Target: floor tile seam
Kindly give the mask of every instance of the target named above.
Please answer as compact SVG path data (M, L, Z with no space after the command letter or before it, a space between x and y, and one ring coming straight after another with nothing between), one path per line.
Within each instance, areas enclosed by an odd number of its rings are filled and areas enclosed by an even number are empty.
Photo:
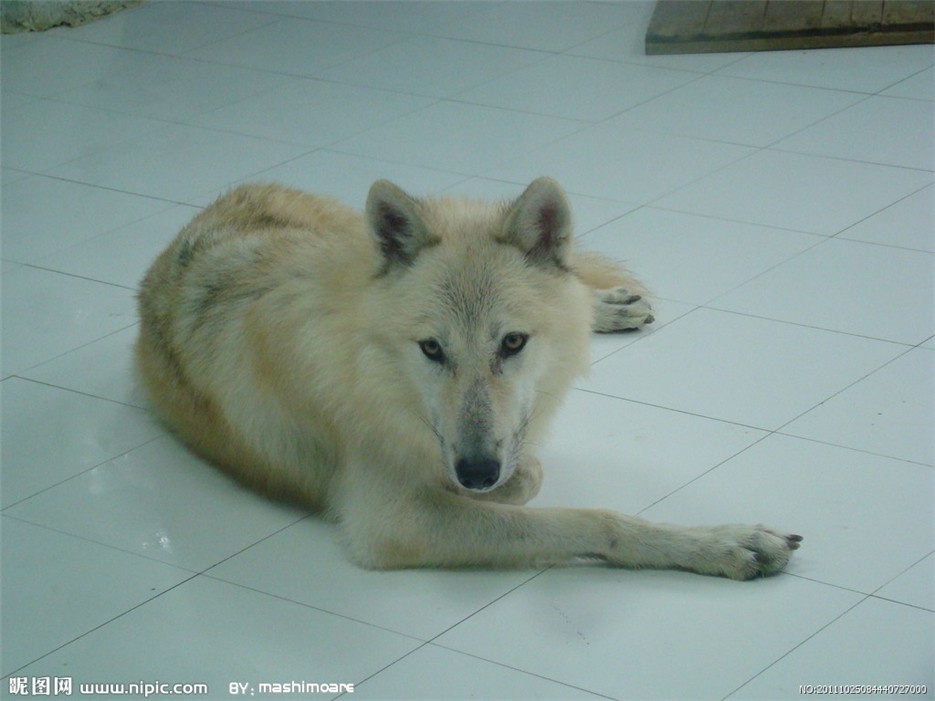
M279 24L286 24L290 22L316 25L347 26L335 22L299 17L277 15L275 20L259 26L250 28L235 35L224 37L200 46L186 50L174 55L176 57L202 61L208 63L284 75L291 74L239 63L231 63L227 61L198 57L191 55L197 52L202 51L218 44L230 41ZM355 28L370 32L393 36L393 40L386 43L377 42L369 49L363 50L347 58L335 59L320 59L313 61L310 67L318 71L336 67L344 64L373 54L390 47L409 41L411 37L399 30L383 29L368 27L359 27L353 24ZM294 77L312 77L305 73Z
M43 100L60 103L111 114L136 117L152 121L173 124L189 124L178 117L170 119L162 117L144 115L115 108L104 108L87 104L65 97L69 94L96 84L96 79L86 82L70 85L63 89L41 95L18 92L19 95L32 98L32 102ZM296 74L269 69L225 63L182 54L163 53L139 49L133 49L105 44L94 44L128 51L212 66L219 66L258 74L323 82L338 83L342 82L321 77L311 74ZM277 89L277 87L262 89L248 97L237 99L230 103L204 112L195 112L190 118L230 106L244 100L257 97ZM132 70L118 69L116 76L130 77L134 74ZM28 103L6 110L7 114L17 112L32 103ZM383 88L370 88L381 92L395 93L402 92ZM351 83L343 83L356 87L362 87Z
M264 15L270 18L266 23L247 28L223 38L212 41L191 50L197 50L218 42L239 37L251 32L281 21L284 17L278 14L254 9L237 7L221 2L206 2L206 4L218 9L222 8L232 16L239 14ZM161 55L171 55L175 56L179 54L170 54L109 43L99 40L95 40L61 34L50 37L61 40L101 45L121 49L132 50L149 53L161 53ZM125 9L150 14L153 10L148 6L144 5L139 7L127 8ZM80 33L81 26L71 28ZM107 17L102 17L97 19L106 21Z
M3 383L12 378L38 385L49 387L54 389L103 401L122 407L137 410L153 415L147 406L134 404L78 389L33 377L26 376L19 371L4 378ZM124 332L136 325L135 324L124 329L106 335L80 347L83 348L89 345ZM32 367L30 370L34 370L63 357L75 351L70 351L64 355Z
M794 87L814 88L861 95L871 97L891 88L911 76L906 76L880 89L866 89L862 90L850 88L837 87L825 84L817 84L792 80L783 80L775 78L755 77L747 75L735 75L725 71L737 66L741 59L731 64L719 68L712 72L712 75L745 79ZM756 55L756 52L751 52L743 58L750 58ZM863 48L881 48L879 47L859 47ZM805 50L813 52L821 50Z
M125 108L121 108L119 103L107 106L93 105L83 101L70 98L65 95L86 87L93 86L95 81L67 89L63 94L36 99L42 101L51 102L101 113L158 122L167 125L200 126L191 122L197 118L218 111L231 108L238 103L247 100L260 98L276 88L265 88L247 97L237 98L222 105L204 110L200 109L192 112L170 116L155 116L149 113L145 114ZM33 102L13 108L10 112L15 112L34 105ZM134 138L141 138L161 130L161 126ZM133 72L126 72L124 76L132 76ZM108 146L119 145L109 142ZM314 80L309 78L302 79Z
M493 81L486 81L481 85L473 86L451 96L441 98L441 101L459 105L466 105L507 112L569 122L578 122L585 129L601 124L604 120L595 120L579 117L573 117L540 111L515 107L503 106L475 100L459 99L460 95L487 84ZM580 129L572 133L577 133Z
M868 246L874 246L881 249L888 249L929 254L935 259L935 251L931 251L895 246L856 239L848 239L837 234L828 236L806 232L794 232L790 230L783 229L781 230L805 235L819 237L813 244L772 265L733 287L703 302L698 306L724 311L731 311L717 306L717 301L783 266L791 263L801 257L811 253L816 249L834 240L844 241L848 243L861 244ZM684 300L673 299L684 303Z
M837 397L912 352L916 350L917 346L850 334L843 334L901 346L903 350L884 362L823 399L804 411L788 420L774 429L772 432L818 443L825 442L784 432L793 423L829 401ZM857 452L869 453L870 451L863 450L846 446L838 446ZM909 460L894 457L894 459L911 464L920 464Z
M626 114L631 111L665 97L684 88L700 81L707 77L707 74L684 70L665 67L649 67L655 70L661 70L679 73L689 74L695 76L686 82L673 87L638 103L631 105L597 122L599 124L605 124ZM661 133L668 136L673 136L684 137L684 135L675 132L663 131L658 132L648 129L643 130L655 133ZM748 144L725 142L715 140L716 143L727 143L731 145L748 146ZM646 67L639 64L625 64L635 66Z
M120 149L132 146L153 138L157 138L170 134L173 128L182 127L188 129L225 134L219 130L195 126L178 121L150 120L159 122L159 126L151 130L146 130L142 133L128 139L119 139L97 147L92 150L56 163L50 166L35 170L30 170L33 174L100 188L180 204L189 204L185 202L179 202L166 198L86 181L76 178L62 176L57 173L82 160L92 158L103 158ZM243 138L294 146L292 143L257 137L242 137ZM115 112L109 113L121 116L133 116ZM94 108L84 108L92 111L105 112Z
M729 426L771 434L776 430L751 424L747 424L715 416L700 413L665 405L607 393L591 389L575 386L574 390L602 397L656 409L674 412L683 415L717 422ZM619 350L624 350L631 346L627 346Z
M870 95L859 93L862 97L855 102L848 104L819 119L793 131L765 145L764 149L781 150L774 148L779 144L800 134L806 131L822 124L833 118L838 116L873 99L876 95Z
M876 594L872 594L869 598L877 601L881 601L915 610L935 616L935 608L927 608L927 607ZM935 624L935 618L933 618L933 624Z
M818 234L813 234L806 232L793 232L789 230L782 230L809 236L817 237L809 246L790 255L782 260L778 261L734 286L718 294L704 302L700 307L720 311L728 311L717 307L717 302L745 286L800 258L804 255L826 244L831 237L824 237Z
M889 580L878 587L870 594L870 598L908 607L929 613L935 614L935 608L928 608L924 606L911 603L907 601L881 595L881 591L907 573L915 567L918 566L928 558L935 554L935 550L932 550L908 566Z
M935 248L929 249L906 246L884 243L877 241L870 241L845 235L845 230L828 238L844 241L868 244L890 249L897 251L901 251L914 253L935 254ZM935 221L932 226L935 227ZM848 229L853 228L849 226Z
M868 594L863 594L862 598L838 615L789 649L771 663L749 678L745 682L723 697L721 701L726 701L738 692L797 650L833 625L839 620L868 600L872 597Z
M736 142L688 135L675 132L665 132L673 135L702 140L710 140L715 142L761 149L770 149L776 144L792 137L801 132L817 125L874 97L874 95L868 95L864 93L856 93L863 98L837 109L833 112L791 132L787 133L771 142L759 143ZM699 76L699 78L669 91L665 95L706 78L718 78L730 80L741 80L756 83L770 83L765 81L749 78L733 76L719 75L715 73L707 73ZM830 93L836 93L855 94L850 92L828 88L820 88L808 86L793 86L813 90L819 90ZM655 97L650 100L640 104L644 105L656 99ZM634 108L629 108L620 114L624 114Z
M696 183L701 180L751 157L763 150L758 147L714 140L683 136L669 132L658 132L646 129L630 129L629 132L638 132L660 136L709 143L746 149L751 151L695 178L688 182L662 194L644 201L622 200L618 201L638 206L648 206ZM476 176L485 177L512 162L518 161L541 153L547 149L573 138L590 129L608 125L609 121L616 117L612 116L597 122L583 122L580 128L569 133L546 142L516 157L488 165ZM532 113L552 119L565 119L565 121L582 121ZM583 196L593 196L588 193L575 190L568 191ZM506 111L512 111L505 108L500 108L485 106L489 109L502 109ZM609 199L604 197L599 199Z
M849 239L845 234L850 230L862 224L872 218L881 214L907 200L920 194L928 189L932 189L935 197L935 178L932 183L928 183L900 197L894 201L867 215L858 221L851 224L829 237L834 238L838 238L850 240L860 240L858 239ZM889 246L894 248L905 249L905 247L875 242L864 242L867 243L876 243L881 246ZM931 253L935 251L920 249L926 252ZM921 250L909 248L905 250ZM931 224L935 225L935 221L932 221Z
M913 100L927 102L935 102L935 96L929 98L890 94L890 95L885 94L902 84L919 76L925 72L935 68L935 60L934 58L932 64L919 70L914 73L879 91L874 94L880 97L893 97L908 100Z
M356 158L378 164L405 166L460 178L455 185L481 176L476 173L418 165L398 160L368 155L345 149L339 148L340 144L334 145L317 149L312 153L319 152L336 155ZM312 154L308 153L288 160L284 163L273 166L261 172L274 169L291 162ZM522 188L523 184L517 183L518 187Z
M907 566L901 571L875 589L871 592L869 592L871 596L879 597L879 593L885 588L907 573L915 567L920 565L925 560L929 557L935 554L935 549L933 549L919 557L918 559ZM901 602L897 600L897 603L906 603L906 605L912 605L905 602Z
M650 203L642 204L640 208L685 215L729 223L747 225L779 232L800 234L824 238L831 238L838 234L827 234L819 232L793 228L760 221L741 219L715 214L693 211L660 204L659 200L667 197L675 192L675 190Z
M265 72L285 79L290 79L304 82L343 87L375 93L385 96L399 96L424 99L430 104L414 108L405 114L395 116L377 126L384 125L408 115L430 107L436 103L443 101L444 97L394 88L382 87L319 75L301 75L267 71ZM204 112L199 113L194 117L201 117L228 109L242 102L252 101L285 89L286 85L276 85L246 97L240 98L231 103L214 108ZM195 123L188 126L200 126ZM259 69L243 69L254 71Z
M589 363L589 370L593 369L598 364L622 352L638 343L643 342L661 332L674 323L689 315L698 311L702 306L692 302L686 302L673 298L655 295L650 291L648 297L650 302L672 302L693 307L664 322L659 323L651 333L637 329L627 329L604 335L636 334L634 340ZM629 398L620 397L615 398L631 401ZM614 397L616 395L605 394L603 396ZM576 386L575 387L584 391L590 391ZM596 394L604 394L599 392L592 391ZM656 320L652 324L657 325Z
M625 132L629 134L634 133L650 134L654 136L708 144L713 144L747 149L752 152L736 159L727 165L732 165L767 148L761 144L738 141L732 141L725 138L719 138L687 134L677 130L657 129L650 126L640 126L636 127L626 127ZM591 126L605 126L612 127L617 126L609 123L609 122L626 116L628 112L651 103L656 100L667 96L678 90L708 77L702 74L692 80L661 94L629 107L616 114L606 118ZM706 177L722 170L725 166L720 166L715 170L708 172L702 177ZM664 197L672 194L675 190L665 193ZM688 184L696 183L701 178L697 178ZM645 204L648 204L662 198L656 198Z
M181 58L183 54L136 47L112 43L98 39L91 39L74 36L66 36L62 34L47 34L36 37L33 43L37 45L41 43L60 44L74 44L92 46L112 49L151 56L159 56L173 58ZM68 86L65 91L91 84L95 81ZM276 22L275 21L258 26L246 31L252 31ZM81 32L80 26L68 29ZM48 31L55 31L54 28ZM52 94L46 94L47 97Z
M43 261L49 260L94 243L118 232L164 214L177 206L184 205L169 202L160 198L148 197L96 185L89 185L37 173L36 177L79 185L84 187L147 199L164 204L163 208L146 215L138 217L134 214L131 220L96 233L89 238L42 255L29 261L19 258L2 258L5 260L29 267L63 274L124 288L136 290L136 286L129 288L123 284L109 282L88 276L75 274L42 265Z
M471 39L460 37L456 37L438 33L439 28L435 27L426 31L422 31L415 34L409 39L420 37L443 40L467 44L538 53L543 54L544 58L555 56L560 56L565 53L566 49L550 49L517 45L487 40L475 39Z
M342 147L343 142L334 144L327 148L316 149L316 151L322 151L344 156L349 156L377 163L382 163L390 165L404 166L419 169L436 171L445 174L449 174L467 180L476 177L482 177L481 173L471 171L466 169L462 170L456 170L449 168L443 170L436 168L431 168L411 161L407 161L382 157L377 157L364 153L352 150L346 147Z
M299 14L293 14L276 8L280 6L270 3L265 9L253 9L257 7L264 7L264 3L252 3L249 7L237 8L239 11L268 15L276 17L277 21L285 19L296 19L358 28L368 30L382 30L379 26L346 20L311 17ZM398 28L387 31L396 32L407 36L425 34L425 30L411 30ZM227 6L227 0L200 0L205 4L220 8ZM286 6L292 4L287 2L282 4Z
M162 597L175 589L188 583L200 576L197 572L186 571L191 575L186 578L127 609L105 621L87 630L73 638L57 646L5 675L3 679L12 677L30 666L34 665L53 654L109 625L140 608Z
M36 497L82 477L92 471L124 457L128 454L170 435L160 428L160 433L146 440L141 443L87 467L53 484L46 486L31 494L5 506L0 510L0 514L14 518L54 530L86 540L117 549L121 549L114 546L59 529L9 513L10 510L23 504ZM147 556L136 553L132 553L147 559L154 559ZM137 407L128 407L144 411L146 411Z
M930 98L906 96L902 95L885 94L885 92L880 92L870 96L886 100L893 100L913 102L930 103L935 102L935 97ZM908 80L918 75L920 73L916 73L904 80ZM931 109L935 112L935 104L930 104Z
M845 444L798 434L781 428L774 431L775 435L846 450L879 458L883 458L913 466L923 468L935 469L935 464L931 464L917 461L902 456L878 452ZM845 390L841 390L797 417L784 425L784 427L809 413Z
M601 698L611 698L585 689L514 667L492 660L477 656L436 642L441 637L468 620L526 584L548 571L552 567L547 567L533 572L528 578L499 595L462 619L426 640L418 647L397 660L366 678L361 683L368 681L394 665L406 657L426 647L439 648L459 655L463 655L499 666L514 671L536 677L568 687L594 694Z
M429 638L425 639L397 630L323 608L285 596L244 584L217 574L211 574L211 570L251 549L302 521L321 517L314 513L307 513L302 515L294 521L261 538L199 572L203 576L274 597L286 601L378 628L419 641L423 644L427 644L529 582L545 572L548 568L531 571L530 576L507 590L455 623Z
M817 159L849 164L869 165L877 167L930 175L935 183L935 164L931 168L906 165L902 164L869 159L839 156L807 150L798 150L787 148L780 148L775 144L764 148L764 151L779 154L801 156Z
M712 473L724 465L750 450L760 443L777 436L823 445L827 445L849 451L867 454L890 459L915 467L932 470L933 466L890 455L878 454L844 445L827 442L787 433L783 433L778 430L772 431L761 429L756 430L765 431L765 435L759 437L754 441L671 491L636 512L636 515L641 515L672 496ZM833 586L839 586L832 583L819 580L809 580ZM870 592L848 589L869 596ZM725 423L729 423L719 419L713 419Z
M35 262L27 262L22 260L10 259L26 268L51 273L74 279L87 281L126 291L136 292L139 288L136 286L131 287L123 284L105 281L87 275L83 275L66 271L51 267L45 266ZM64 249L43 257L45 258L65 252L70 249ZM76 246L80 246L84 244L76 244ZM114 230L107 233L113 233ZM85 244L89 242L82 242Z
M315 607L265 591L257 589L214 575L209 574L210 570L254 547L305 519L309 518L309 514L304 514L239 549L238 551L225 556L216 562L200 568L169 562L160 558L84 535L71 532L63 528L50 525L26 516L8 513L9 509L38 495L82 475L79 474L5 508L2 512L2 516L30 525L96 545L158 564L189 573L195 576L203 576L247 589L254 589L259 592L311 608ZM140 448L164 437L164 435L156 437L144 444L127 452ZM99 467L128 453L124 453L95 467Z
M692 187L704 180L714 176L728 169L738 166L744 162L765 152L765 148L754 146L748 146L707 140L708 143L718 143L739 148L746 148L749 152L701 174L680 185L657 196L651 197L641 204L645 206L665 208L657 204L664 200ZM702 139L692 139L680 136L679 138L700 141L706 141ZM669 210L673 212L682 210ZM756 223L754 222L740 222L744 223ZM692 212L681 212L690 214Z
M115 330L106 333L91 340L69 349L52 357L45 358L34 364L24 368L18 368L3 376L0 380L5 381L13 377L34 382L42 383L26 375L37 368L51 362L59 360L76 351L80 350L112 335L123 332L138 325L140 320L135 320L131 323ZM64 390L81 393L74 389L52 385ZM128 288L110 285L116 289L128 292ZM18 264L22 268L33 267L25 264ZM50 272L65 275L63 273L41 269L45 272ZM116 401L106 397L96 397L110 401ZM11 272L19 273L19 269ZM99 282L94 280L90 282ZM121 402L114 403L123 404Z
M280 594L219 576L211 574L206 570L195 574L198 577L202 577L225 585L234 587L286 603L333 617L372 628L411 640L419 645L402 657L404 657L427 644L427 641L410 633L406 633L353 616L341 613L305 602Z
M135 551L111 544L106 543L87 536L81 535L22 516L8 513L8 509L4 509L1 516L23 524L61 535L93 545L103 547L110 551L116 552L153 563L162 565L168 568L194 576L202 574L199 570L178 564L169 563Z
M439 648L455 654L462 655L484 662L496 665L498 667L561 685L565 687L593 695L597 698L608 699L615 701L615 698L594 690L573 684L554 677L547 676L502 662L494 659L469 652L444 644L436 642L433 640L426 642L425 646Z
M401 662L415 653L431 644L421 640L421 644L389 663L360 680L356 682L354 688L356 692L359 688L363 688L366 683L373 679L392 667ZM348 697L348 693L344 692L334 697L333 701Z
M81 186L138 197L167 204L166 208L139 219L103 232L98 235L110 234L119 229L160 214L177 205L194 206L189 203L165 198L149 194L140 193L100 184L87 182L73 178L65 177L48 172L17 169L20 173L24 173L31 177L38 177ZM68 164L61 164L54 167L55 170ZM104 149L112 148L105 145Z
M319 516L314 512L295 505L292 519L282 525L244 545L234 552L224 556L201 569L198 573L222 581L227 581L216 575L211 575L210 571L215 568L276 536L301 522ZM203 461L205 465L214 470L218 469L217 465L209 461ZM263 497L255 492L250 491L245 488L246 492L263 501ZM273 503L282 505L287 503L273 499ZM235 584L237 582L229 582Z
M719 313L729 314L790 326L814 330L856 338L890 344L903 347L908 350L914 348L918 345L919 341L910 341L898 340L836 329L828 328L819 325L803 323L799 321L791 321L772 317L768 315L745 312L719 307L712 304L706 304L698 308Z
M33 263L28 263L22 260L10 259L6 259L23 266L23 267L32 270L40 270L45 273L51 273L54 275L59 275L76 280L83 280L86 282L91 282L109 287L113 287L115 289L130 292L136 292L137 288L135 287L129 287L116 282L109 282L84 275L80 275L77 273L70 273L63 270L57 270L53 268L49 268ZM134 324L131 324L123 328L128 328ZM107 334L109 337L110 333Z
M639 25L648 25L652 14L644 12L642 16L635 15L629 20L622 21L621 23L613 23L613 26L594 35L589 38L562 51L563 54L568 53L582 46L607 36L612 33ZM601 1L584 3L593 6L605 6L609 4ZM603 59L617 62L621 62L613 59ZM592 58L589 56L580 56L584 58Z
M654 501L636 512L636 516L641 516L649 510L690 486L694 483L706 477L723 466L772 436L774 432L766 432L765 434L756 438L753 442L721 460L716 464L705 470L666 494L658 498Z
M36 175L45 175L51 177L53 172L85 158L96 157L121 147L126 147L166 131L173 126L178 126L179 123L156 118L130 114L122 112L97 108L47 97L38 100L81 109L89 112L109 115L117 117L128 117L138 121L149 122L147 126L134 135L128 137L122 136L85 149L78 155L61 160L57 160L49 166L31 167L14 166L21 172L27 172ZM35 105L35 102L12 109L12 113ZM9 113L5 119L9 120ZM64 180L67 178L58 178Z

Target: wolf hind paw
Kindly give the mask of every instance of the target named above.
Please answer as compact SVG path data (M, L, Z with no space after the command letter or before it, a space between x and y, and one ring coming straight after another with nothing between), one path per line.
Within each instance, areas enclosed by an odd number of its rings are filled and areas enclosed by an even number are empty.
M654 321L652 306L645 298L638 294L632 293L624 287L610 289L594 291L594 301L595 311L593 328L596 333L608 333L639 328Z

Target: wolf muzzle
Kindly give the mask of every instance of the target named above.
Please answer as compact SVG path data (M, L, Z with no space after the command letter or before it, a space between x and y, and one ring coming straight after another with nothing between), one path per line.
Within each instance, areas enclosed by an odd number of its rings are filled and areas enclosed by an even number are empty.
M492 488L497 482L500 476L501 464L498 459L487 457L473 457L469 458L458 458L455 467L457 479L462 486L473 491L483 491Z

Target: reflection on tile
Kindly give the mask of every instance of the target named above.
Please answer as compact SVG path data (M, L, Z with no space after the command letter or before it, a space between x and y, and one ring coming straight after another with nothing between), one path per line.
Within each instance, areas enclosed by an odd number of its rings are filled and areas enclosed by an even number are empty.
M352 684L377 672L419 646L418 641L264 594L199 576L21 671L23 675L72 676L83 682L124 682L140 680L168 680L207 684L209 693L227 696L232 682L247 684L247 695L263 694L261 684L290 684L294 681L322 684Z
M136 323L135 305L132 291L123 288L24 266L3 276L3 377L19 372L73 350L104 336Z
M8 675L30 662L102 625L190 577L190 573L44 528L23 523L11 518L3 518L2 530L4 555L3 590L5 604L2 625L4 648L2 675Z
M13 516L75 534L87 539L199 572L303 517L303 512L273 503L249 491L190 453L172 437L165 436L99 466L8 511Z
M144 411L50 386L10 377L2 383L4 420L2 426L3 503L4 507L29 497L153 439L164 432Z
M774 660L806 639L816 626L825 625L857 602L859 595L817 583L785 577L748 582L734 582L684 573L634 572L600 568L575 568L549 571L432 642L450 648L614 698L723 698ZM673 658L678 660L678 674L671 674ZM699 638L712 641L710 645L698 646Z

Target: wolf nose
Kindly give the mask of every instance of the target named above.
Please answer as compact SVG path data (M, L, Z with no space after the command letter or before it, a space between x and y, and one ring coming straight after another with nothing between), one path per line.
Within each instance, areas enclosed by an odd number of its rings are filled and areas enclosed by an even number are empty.
M479 458L460 458L457 462L455 467L458 480L463 487L473 490L487 489L496 484L500 474L500 462L495 459L483 457Z

